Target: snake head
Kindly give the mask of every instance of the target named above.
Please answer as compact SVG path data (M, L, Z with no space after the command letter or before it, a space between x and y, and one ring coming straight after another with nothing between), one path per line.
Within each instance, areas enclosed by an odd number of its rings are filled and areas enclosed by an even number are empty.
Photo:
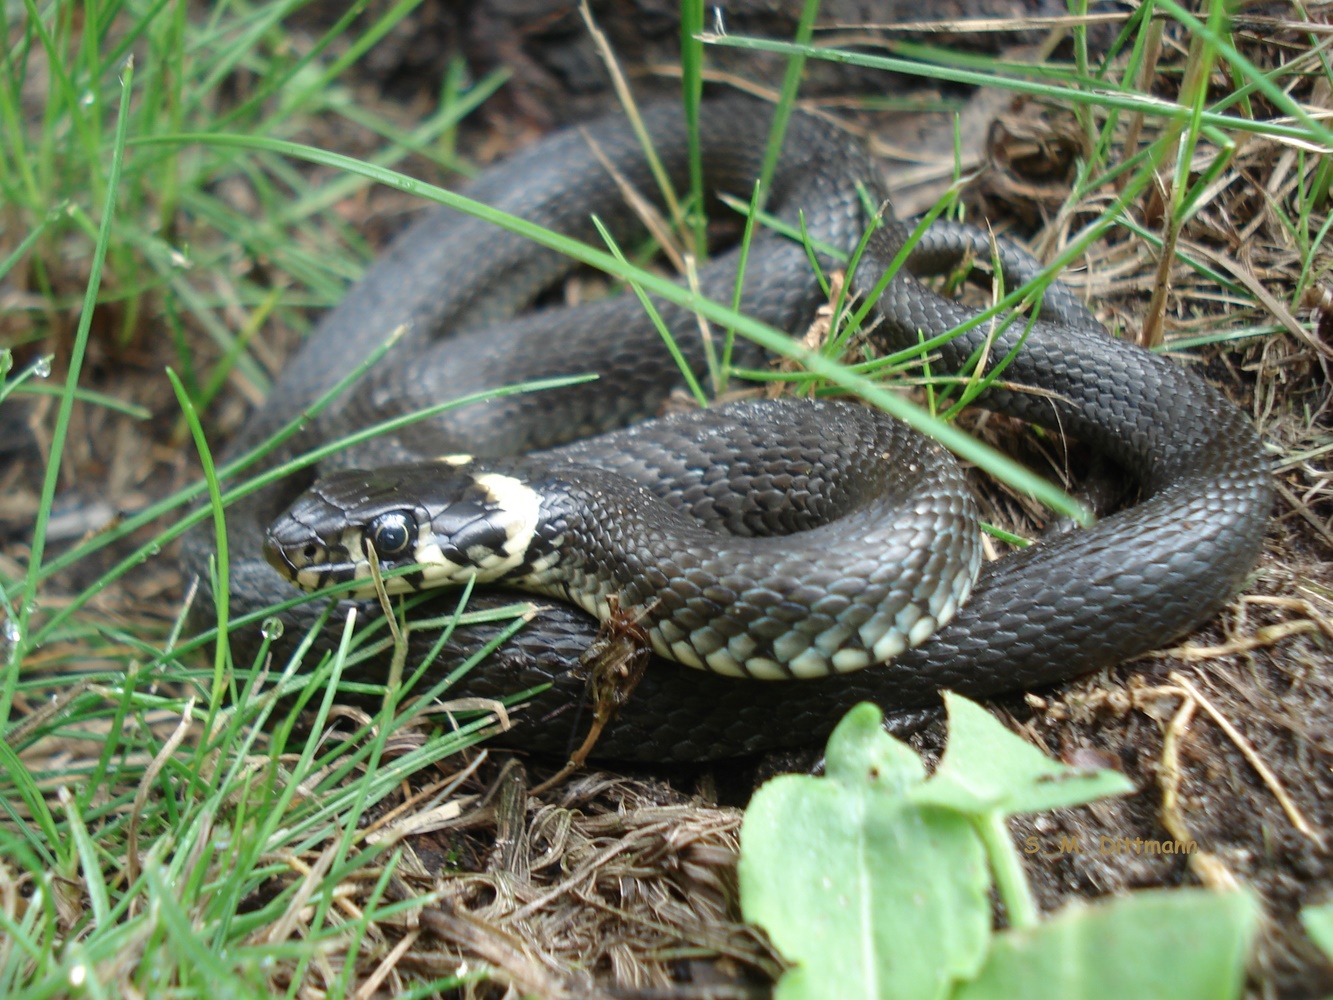
M318 481L268 527L263 550L268 561L286 578L306 591L355 580L366 580L366 585L353 593L361 597L373 592L370 563L372 550L382 575L416 563L423 523L429 525L429 513L400 493L400 477L393 466L379 471L348 470L336 472ZM385 581L390 592L403 592L415 588L398 577Z
M525 563L536 529L540 500L532 490L513 477L483 470L455 458L442 461L383 467L375 470L342 470L321 478L268 527L264 545L265 558L285 577L306 591L360 579L366 582L352 591L352 596L367 597L375 593L370 563L373 555L388 593L404 593L476 579L484 582L500 578Z

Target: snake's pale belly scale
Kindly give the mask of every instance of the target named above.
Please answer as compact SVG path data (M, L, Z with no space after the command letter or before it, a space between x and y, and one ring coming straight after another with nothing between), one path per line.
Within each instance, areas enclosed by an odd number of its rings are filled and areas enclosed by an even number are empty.
M529 471L488 464L474 520L460 523L462 547L453 552L423 529L432 513L417 501L385 501L413 510L409 531L441 564L507 566L550 594L588 589L585 602L599 609L615 600L659 607L649 635L655 648L721 672L787 678L865 667L843 675L764 683L655 662L597 749L608 756L664 760L728 756L820 737L852 703L869 697L890 710L930 704L942 687L983 695L1049 683L1152 649L1207 619L1233 595L1258 558L1272 486L1250 421L1214 390L1167 360L1109 338L1064 288L1053 286L1004 379L1009 387L985 393L979 404L1077 436L1109 456L1141 482L1141 502L1098 523L982 567L978 581L873 535L834 572L808 567L810 552L837 546L838 522L772 524L767 513L711 492L709 449L689 442L654 444L659 422L538 455L553 476L568 462L628 479L711 539L664 551L650 541L611 540L623 554L616 579L603 555L584 567L558 554L585 524L614 533L621 512L508 515L544 503ZM553 374L598 371L602 384L463 407L416 431L337 457L328 470L465 451L484 459L552 445L652 416L677 380L655 330L632 300L548 310L493 326L562 272L552 255L466 217L435 211L405 233L311 337L232 453L265 436L336 381L400 322L415 327L347 402L292 448L310 445L374 419L490 386ZM545 683L512 735L526 746L564 753L587 690L578 660L596 625L579 610L552 603L465 679L463 693L493 697ZM862 230L859 184L877 196L873 168L855 144L824 124L797 116L791 124L770 204L788 219L801 212L815 238L850 250ZM583 134L566 133L546 141L476 181L469 194L557 229L590 239L589 214L623 215ZM746 310L792 331L801 331L821 299L801 247L763 236L746 271ZM231 518L233 608L260 607L290 596L289 585L261 559L263 528L308 482L283 483L237 508ZM719 100L703 107L703 152L711 184L744 195L757 172L767 126L756 104ZM964 308L901 273L877 304L881 351L901 349L966 319ZM989 234L956 224L936 224L908 260L912 273L934 272L970 253L990 259ZM802 554L766 584L728 571L741 557L718 531L774 548L792 531ZM588 129L601 154L644 188L647 174L626 126L604 121ZM686 177L683 130L673 109L655 109L648 121L670 172ZM901 245L905 230L892 222L873 236L855 284L870 288ZM441 668L460 661L493 637L499 625L459 630L444 644ZM943 345L934 371L959 371L987 333L983 327ZM692 315L661 304L695 371L705 368ZM722 257L700 276L708 295L729 299L736 265ZM1036 272L1035 261L1002 245L1010 287ZM1021 322L990 344L990 357L1004 357L1024 329ZM187 545L187 564L202 568L209 546L197 537ZM287 633L299 634L319 609L294 610ZM947 566L976 566L976 548L951 552ZM474 609L510 602L512 594L477 593ZM867 602L840 589L846 580L869 581ZM962 508L926 516L953 530ZM546 357L527 346L534 337L560 344ZM710 442L722 416L696 416ZM485 513L487 492L506 513L499 521ZM324 570L290 567L316 584ZM413 651L428 649L436 636L417 635ZM390 518L384 540L397 542L399 523Z

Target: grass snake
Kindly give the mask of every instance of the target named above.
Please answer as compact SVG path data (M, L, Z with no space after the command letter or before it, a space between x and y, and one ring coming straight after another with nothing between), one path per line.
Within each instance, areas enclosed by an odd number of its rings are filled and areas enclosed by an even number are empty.
M656 660L597 746L599 756L656 760L717 758L818 739L855 702L869 699L891 711L932 704L943 687L979 696L1048 684L1143 653L1203 623L1233 595L1257 559L1271 503L1271 487L1260 444L1247 418L1201 379L1159 356L1110 337L1064 286L1054 284L1003 378L978 404L1079 438L1128 472L1139 484L1138 504L983 566L969 598L933 636L882 664L835 676L757 683ZM573 267L569 260L474 218L436 207L404 231L298 351L228 454L242 454L299 414L402 323L410 330L347 396L263 461L267 467L370 422L485 388L553 375L598 372L597 382L470 405L335 456L321 465L320 475L455 453L497 458L551 448L547 461L589 463L653 483L653 463L619 449L657 427L616 429L655 416L681 376L638 301L629 295L520 313ZM641 192L655 189L640 146L623 118L549 136L477 178L468 195L587 242L597 242L593 212L621 242L637 238L636 221L607 168ZM566 753L588 686L577 662L598 627L583 609L545 602L534 619L466 676L453 693L496 698L544 683L509 737L522 746ZM793 115L769 195L768 208L820 241L850 252L868 224L862 205L880 195L876 170L859 143L811 116ZM991 237L979 228L939 221L931 227L876 303L875 347L890 352L962 324L972 313L917 280L973 256L991 258ZM802 245L764 232L755 238L745 270L742 309L776 327L803 332L823 299ZM294 590L262 556L265 526L312 482L304 473L249 496L229 511L232 614L289 599ZM700 130L706 187L745 197L760 171L770 123L761 104L734 98L704 102ZM665 169L678 187L688 182L688 144L679 108L649 108L644 119ZM909 233L891 220L873 234L853 284L872 288ZM702 376L707 359L691 312L656 301L690 368ZM500 624L456 629L441 649L440 670L461 661L495 636ZM725 300L732 294L737 264L735 250L708 263L697 277L704 294ZM933 371L959 371L987 335L984 324L938 348ZM1002 269L1011 288L1039 271L1036 261L1001 240ZM185 565L205 578L210 538L197 531L185 544ZM288 638L304 633L321 609L317 602L285 612ZM740 403L680 420L718 425L764 404ZM1017 322L994 338L989 356L1003 358L1026 328ZM738 340L735 363L756 367L766 362L761 351ZM471 610L510 603L513 593L475 593ZM448 614L457 597L442 593L421 613ZM851 404L793 409L798 422ZM436 633L412 633L414 655L432 646ZM383 679L382 662L358 667L367 678Z

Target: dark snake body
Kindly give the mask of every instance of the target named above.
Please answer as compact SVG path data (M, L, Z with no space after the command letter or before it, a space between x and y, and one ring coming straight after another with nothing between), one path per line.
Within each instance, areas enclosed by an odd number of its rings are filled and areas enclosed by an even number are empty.
M985 566L967 605L926 643L881 666L829 678L764 683L726 678L656 660L597 748L597 754L626 759L676 760L726 757L821 738L852 703L871 699L890 711L933 704L942 687L980 696L1052 683L1152 649L1206 621L1234 594L1257 558L1272 497L1259 441L1245 416L1200 379L1162 358L1108 337L1064 288L1053 286L1004 380L1043 391L990 390L980 405L1078 437L1122 466L1141 484L1138 505ZM413 328L345 402L268 462L386 416L493 386L549 375L598 371L599 383L468 406L418 429L337 457L343 468L448 452L496 455L549 446L650 417L680 377L632 295L507 320L569 268L558 256L469 217L434 209L405 232L305 343L230 454L238 454L292 418L403 322ZM597 240L587 216L595 211L619 234L633 231L625 208L590 143L641 191L653 190L641 153L624 122L609 120L549 138L482 176L468 195L585 240ZM579 738L574 729L587 688L577 660L596 632L596 622L573 608L551 604L452 690L459 695L498 697L549 682L524 710L513 743L562 754ZM874 169L856 144L827 126L798 114L792 121L768 205L791 221L799 210L813 237L850 250L864 227L857 184L877 196ZM820 300L803 248L773 236L760 236L746 270L745 311L783 329L803 331ZM243 501L230 515L232 614L287 599L294 591L260 556L264 527L309 481L298 477ZM722 100L704 106L702 142L709 188L747 194L758 171L769 124L759 105ZM965 321L968 310L901 273L878 301L880 349L900 349ZM913 273L934 273L970 253L989 260L990 242L983 230L937 223L908 260ZM646 116L656 146L677 185L687 176L684 131L677 111L662 107ZM902 243L905 229L891 222L874 235L855 284L870 289ZM667 303L658 304L697 373L705 368L694 316ZM441 650L444 668L468 657L502 626L458 629ZM933 371L959 371L986 335L980 327L943 345ZM700 287L713 298L729 298L736 264L726 255L703 270ZM1036 273L1037 264L1013 248L1001 247L1010 287ZM289 638L309 627L320 607L310 604L287 613ZM989 356L1004 357L1023 330L1021 322L995 338ZM204 568L208 541L197 535L186 547L187 567ZM513 594L478 593L471 611L509 603ZM448 613L457 599L446 593L417 615ZM568 448L597 463L603 441ZM737 363L755 366L763 360L752 347L740 350ZM436 635L415 633L413 653L429 649Z
M341 470L325 475L269 527L266 554L275 567L308 590L359 580L356 596L374 597L369 541L387 593L410 593L473 580L509 586L577 605L603 621L631 616L657 654L702 670L763 680L811 678L873 667L924 641L955 614L970 592L982 559L975 504L956 462L939 446L878 410L845 402L790 399L752 399L672 415L566 449L513 459L463 459Z

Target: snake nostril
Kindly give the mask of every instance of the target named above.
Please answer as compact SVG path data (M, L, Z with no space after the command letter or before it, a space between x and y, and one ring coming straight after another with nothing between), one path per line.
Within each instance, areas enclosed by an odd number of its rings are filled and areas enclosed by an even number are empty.
M310 543L305 546L302 553L304 558L307 562L313 561L319 555L319 547L314 543Z

